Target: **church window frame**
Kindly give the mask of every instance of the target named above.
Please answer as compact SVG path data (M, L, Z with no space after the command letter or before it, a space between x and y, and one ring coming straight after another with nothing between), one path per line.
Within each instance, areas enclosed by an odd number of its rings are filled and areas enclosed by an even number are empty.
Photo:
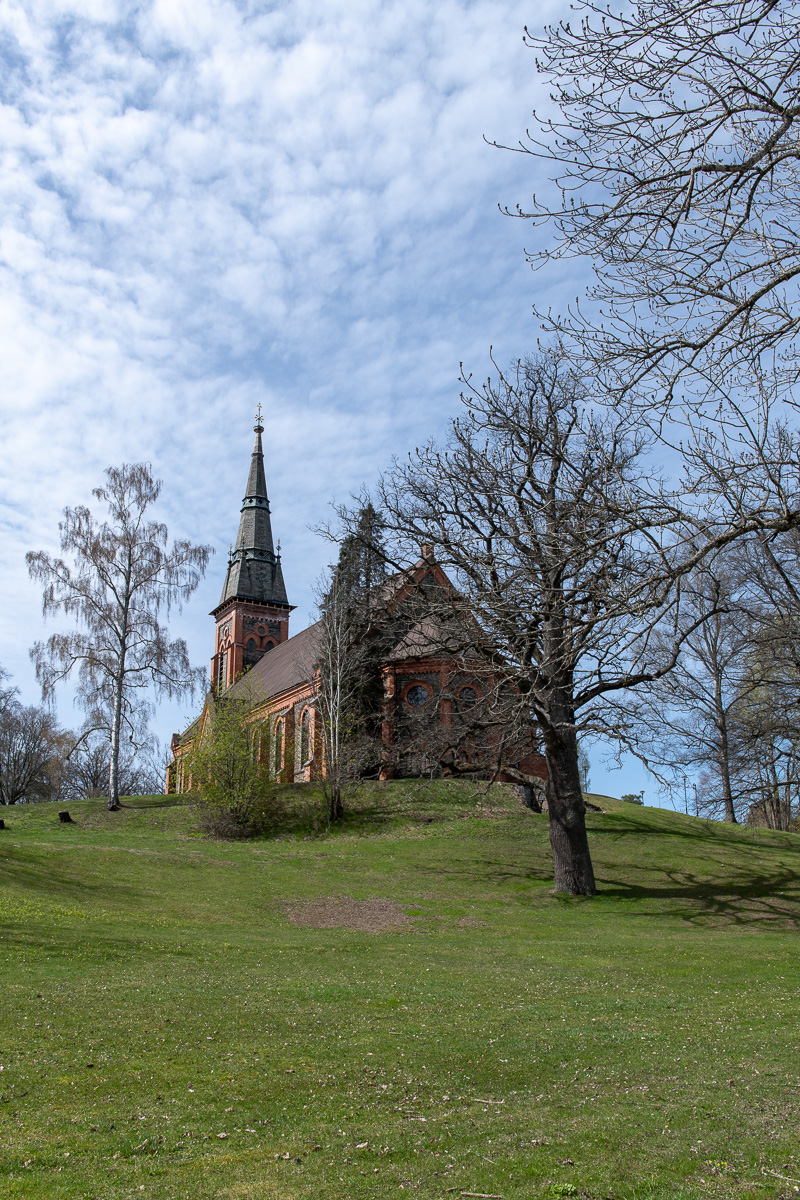
M276 777L280 775L284 764L284 751L285 721L283 717L279 717L275 722L273 734L273 772Z
M432 697L432 689L429 684L423 682L418 680L414 680L406 684L403 690L403 700L407 706L416 711L420 711L428 705Z
M303 771L308 765L312 758L312 716L311 709L307 707L302 712L299 723L299 746L300 768Z

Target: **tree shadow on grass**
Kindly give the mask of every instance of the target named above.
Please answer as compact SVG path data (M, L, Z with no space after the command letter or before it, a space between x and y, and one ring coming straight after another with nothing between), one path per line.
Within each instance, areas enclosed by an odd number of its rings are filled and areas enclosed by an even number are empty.
M662 868L662 882L639 882L611 877L604 873L600 874L598 885L601 899L653 902L642 906L638 915L650 918L665 916L676 917L690 924L750 926L754 929L775 928L786 930L800 930L800 896L797 873L788 868L778 871L754 874L750 879L739 881L710 880L687 871Z
M151 960L154 954L153 933L148 929L140 934L121 931L117 928L105 933L92 924L87 936L87 922L59 927L49 920L45 929L40 922L31 927L4 929L3 944L9 954L24 955L34 954L61 958L72 964L80 960L129 962L138 953ZM192 952L171 942L163 948L157 947L161 955L168 953L171 957L192 958Z
M58 904L70 900L89 904L103 902L125 907L131 906L145 899L152 902L152 892L121 880L118 873L107 876L79 874L80 864L75 862L63 865L55 855L45 861L41 852L37 855L18 850L13 858L0 859L0 885L17 887L22 893L36 897L41 895Z
M588 817L587 826L591 839L606 838L617 840L631 835L644 837L649 841L662 838L671 838L695 842L707 848L709 844L739 849L778 849L796 856L800 867L800 834L788 831L781 831L691 817L665 811L654 817L653 810L646 810L647 815L637 819L636 814L604 814L599 820Z
M187 803L184 797L166 794L162 797L120 797L120 805L122 809L141 811L148 811L179 807L186 807Z

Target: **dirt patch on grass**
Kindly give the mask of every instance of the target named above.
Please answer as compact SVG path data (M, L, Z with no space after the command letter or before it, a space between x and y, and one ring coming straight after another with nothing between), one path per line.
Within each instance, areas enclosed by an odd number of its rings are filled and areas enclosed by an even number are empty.
M412 920L394 900L375 898L358 901L349 897L323 897L315 900L300 902L292 901L286 903L286 916L295 925L317 928L343 928L374 934L387 932L408 931L411 927Z

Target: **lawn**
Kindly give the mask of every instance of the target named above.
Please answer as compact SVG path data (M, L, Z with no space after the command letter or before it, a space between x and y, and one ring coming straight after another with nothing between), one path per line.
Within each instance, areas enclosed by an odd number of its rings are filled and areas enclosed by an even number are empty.
M273 1200L492 1195L505 1199L576 1196L600 1200L692 1200L704 1197L794 1197L800 1188L800 835L736 828L599 797L588 819L600 894L590 901L552 895L546 819L523 810L511 788L397 782L363 788L341 828L326 834L313 788L295 788L278 836L245 843L213 842L194 833L190 810L165 797L132 800L116 815L89 801L69 806L76 824L60 826L54 805L5 810L0 842L0 984L4 1001L0 1051L0 1194L11 1197L255 1198Z

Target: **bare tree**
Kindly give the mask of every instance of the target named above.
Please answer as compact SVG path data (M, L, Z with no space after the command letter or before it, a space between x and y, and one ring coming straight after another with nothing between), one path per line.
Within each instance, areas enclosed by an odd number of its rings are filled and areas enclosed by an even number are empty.
M85 738L72 738L64 756L60 792L65 799L107 797L110 766L110 743L105 730L94 730ZM134 746L122 740L118 769L118 788L121 796L150 795L163 791L163 772L158 757L158 745L152 735L137 736Z
M682 585L682 601L678 624L687 631L675 669L651 684L619 698L620 728L626 729L626 744L665 783L681 781L688 774L702 774L703 810L734 824L752 799L737 777L742 738L741 723L747 701L753 699L760 686L752 658L757 625L745 605L742 581L729 560L711 560L698 567Z
M321 719L325 761L323 784L330 823L342 818L344 811L343 797L347 786L358 781L362 773L363 745L363 693L368 685L365 646L353 602L353 597L334 573L320 605L320 633L316 648L315 674L317 710Z
M380 722L382 695L380 668L386 641L384 586L387 574L381 519L371 502L364 504L356 514L352 530L342 535L338 559L326 583L320 586L319 603L320 619L314 672L317 688L317 708L321 718L325 760L323 783L331 823L342 818L344 792L380 761Z
M578 747L578 765L581 788L584 793L588 792L590 788L590 774L591 766L587 751L584 745L579 738Z
M765 824L771 829L786 830L795 828L800 815L800 734L796 721L789 727L783 720L771 720L769 706L753 703L752 699L745 708L741 724L742 739L739 760L736 764L740 791L749 800L748 821ZM764 700L770 697L769 689L764 688Z
M467 608L495 657L492 666L507 701L514 700L516 735L527 725L531 743L540 731L548 769L547 793L556 890L592 895L595 885L584 819L578 748L578 731L618 735L616 712L604 699L665 674L675 664L681 643L692 629L677 622L681 577L715 545L736 536L730 525L713 531L699 544L683 540L684 525L696 532L687 510L661 485L646 457L653 443L635 412L589 409L582 384L558 349L519 365L516 374L504 375L462 395L463 415L453 422L446 449L429 444L384 476L379 494L389 530L406 551L426 542L461 590L452 601L456 623ZM463 653L475 655L475 638Z
M18 694L18 690L15 686L11 685L6 682L10 678L9 673L5 668L0 665L0 720L10 706L15 703Z
M57 797L59 780L57 766L62 748L63 735L52 712L40 706L22 706L12 694L0 708L0 803L7 805L51 799Z
M616 13L592 0L579 0L570 19L529 38L540 72L551 81L556 117L537 118L518 149L554 165L556 190L516 214L554 229L555 243L529 256L534 263L575 255L589 257L597 281L587 309L579 306L558 322L605 373L610 364L623 391L645 384L652 400L653 383L660 381L669 391L685 376L703 390L742 370L745 381L758 358L781 348L792 379L797 375L796 337L800 323L800 141L800 56L796 7L792 0L638 0Z
M170 640L159 616L188 598L202 579L211 549L182 540L169 543L166 525L148 520L147 512L157 499L162 486L145 463L107 469L107 482L92 493L108 507L108 519L98 523L86 507L66 508L60 525L61 547L73 564L40 551L27 554L29 573L43 584L43 610L46 615L62 612L78 624L74 632L53 634L46 643L37 643L31 651L44 699L50 699L56 686L77 668L79 698L88 711L100 711L106 715L110 740L108 809L119 809L119 759L123 726L133 738L150 689L167 696L183 695L202 683L205 673L191 668L183 639Z

